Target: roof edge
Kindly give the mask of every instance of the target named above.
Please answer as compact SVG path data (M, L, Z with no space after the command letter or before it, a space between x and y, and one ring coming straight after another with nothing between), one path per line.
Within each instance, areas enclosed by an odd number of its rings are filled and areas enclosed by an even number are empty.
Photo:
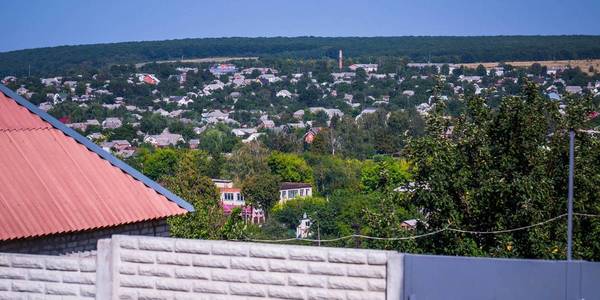
M159 184L103 149L88 139L39 108L4 85L0 83L0 91L20 105L26 108L32 113L38 116L68 136L74 139L79 143L83 145L90 151L94 152L102 158L121 170L147 186L189 212L193 212L194 208L190 203L176 195Z

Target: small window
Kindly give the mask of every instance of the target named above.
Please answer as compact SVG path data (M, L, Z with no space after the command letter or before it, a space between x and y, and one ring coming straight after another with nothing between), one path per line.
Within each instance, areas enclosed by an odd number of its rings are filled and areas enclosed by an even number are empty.
M300 196L304 196L304 189L300 189Z

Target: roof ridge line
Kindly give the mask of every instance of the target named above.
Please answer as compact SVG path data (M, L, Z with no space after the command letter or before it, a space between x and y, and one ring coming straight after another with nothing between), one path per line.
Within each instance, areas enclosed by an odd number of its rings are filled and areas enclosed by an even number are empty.
M56 129L60 131L64 134L74 139L75 141L84 146L90 151L95 153L115 167L128 174L145 185L162 195L182 208L190 212L194 212L194 207L188 202L160 185L156 182L111 154L103 150L102 148L74 130L68 127L57 119L45 112L4 85L0 83L0 92L27 109L32 113L36 115Z

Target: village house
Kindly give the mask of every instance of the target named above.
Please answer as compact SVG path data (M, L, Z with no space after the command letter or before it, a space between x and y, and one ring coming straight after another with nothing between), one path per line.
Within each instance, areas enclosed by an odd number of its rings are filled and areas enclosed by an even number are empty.
M230 215L235 208L239 208L241 210L242 218L251 223L257 224L265 222L265 216L262 210L258 209L246 204L240 188L234 187L232 180L216 179L212 179L213 182L219 190L221 205L225 214Z
M258 71L261 74L268 74L266 73L272 74L276 74L279 72L275 69L266 67L250 67L252 68L247 68L242 70L241 73L245 75L249 75L253 73L254 71Z
M214 65L209 68L209 72L213 74L215 76L219 76L228 74L235 73L237 70L236 66L232 64L216 64L218 65Z
M265 134L266 133L260 132L256 132L258 133L253 133L245 139L241 141L244 143L249 143L255 141L261 136Z
M272 74L262 74L264 75L260 75L258 78L263 84L272 83L278 82L282 80L281 78L276 76Z
M412 90L404 90L402 93L402 95L409 97L411 97L415 95L415 92Z
M183 135L178 134L170 133L167 127L161 134L157 135L149 135L144 138L144 142L148 143L156 147L162 147L175 146L179 143L184 143L185 141L182 136Z
M199 145L200 141L199 139L190 139L188 143L191 150L192 149L197 149Z
M322 129L321 127L312 127L304 134L303 138L305 143L310 144L313 142L315 138Z
M292 96L292 93L287 90L283 89L285 90L280 90L280 91L276 93L276 97L289 98L293 97Z
M202 113L202 117L203 119L207 119L214 118L218 120L225 120L229 119L229 113L222 112L221 110L214 110L206 113Z
M107 117L102 123L102 127L105 129L114 129L118 128L122 126L122 122L121 119L114 117Z
M257 132L257 128L234 128L236 129L232 129L232 133L237 137L244 137L248 135L250 135Z
M376 72L377 72L378 68L378 65L376 64L354 64L349 66L349 69L354 72L358 69L360 68L364 69L367 73Z
M366 108L362 110L360 114L356 116L355 120L358 120L364 116L368 114L372 114L376 112L378 110L375 108Z
M581 94L583 90L581 86L566 86L565 89L566 92L572 94Z
M136 74L138 78L139 81L150 85L156 85L160 83L160 80L153 74Z
M203 89L203 92L208 95L210 95L212 91L220 90L224 88L225 84L222 82L218 80L215 80L213 83L205 85Z
M0 117L0 144L4 146L0 148L0 207L11 207L15 209L0 209L0 252L26 253L54 255L83 254L95 251L98 240L110 237L114 234L135 235L168 236L169 231L166 219L171 216L181 215L194 210L190 204L130 167L12 91L0 85L0 111L2 115L11 115L10 119ZM9 141L19 139L19 144Z
M51 78L42 78L40 82L46 86L56 86L60 85L62 78L63 77L55 77Z
M260 119L259 122L258 128L261 129L271 129L275 127L275 124L273 120L265 119Z
M307 183L287 182L282 182L280 185L280 202L283 203L289 200L299 197L308 197L312 196L312 185Z
M125 140L112 140L114 141L110 141L102 142L100 145L105 151L118 150L116 151L123 150L133 147L129 141Z
M86 131L87 127L87 124L85 123L81 123L77 122L79 123L70 123L65 125L68 127L74 129L79 130L83 132Z
M296 238L299 238L304 239L309 237L310 235L311 221L308 217L306 213L307 212L304 212L299 224L296 229Z
M6 76L2 79L1 83L3 84L7 84L11 82L14 82L18 79L14 76Z
M91 140L92 141L97 141L104 140L105 138L105 136L99 132L95 132L88 135L87 134L87 139Z

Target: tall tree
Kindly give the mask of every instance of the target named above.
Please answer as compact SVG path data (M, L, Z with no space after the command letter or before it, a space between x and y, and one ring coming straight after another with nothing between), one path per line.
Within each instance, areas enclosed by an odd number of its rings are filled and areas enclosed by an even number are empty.
M269 211L278 200L279 198L279 177L267 173L263 174L250 176L245 179L242 186L242 193L247 203L264 211L266 218Z
M467 101L466 111L453 125L442 115L444 103L437 100L435 114L428 120L427 135L412 142L407 149L408 156L414 163L416 191L410 200L425 214L429 231L449 227L478 231L493 231L525 226L542 222L562 214L565 210L568 128L581 128L589 101L570 101L564 116L556 103L547 101L533 84L526 84L522 96L505 97L496 111L486 105L484 98L474 97ZM527 230L493 235L477 235L446 231L437 235L435 239L423 239L419 244L427 252L464 255L485 255L509 257L565 258L565 226L562 220ZM576 189L580 196L575 199L575 206L581 211L597 213L597 206L591 204L589 195L600 192L600 188L591 186L597 177L586 168L580 168ZM599 150L585 137L579 137L577 166L594 165ZM575 245L581 245L574 257L589 259L599 259L592 249L597 248L596 243L585 239L582 231ZM583 230L598 231L597 222L583 219L576 222L576 232Z
M207 177L200 174L198 164L198 157L192 154L184 156L179 162L175 174L171 176L165 176L159 182L174 193L191 203L194 207L195 211L184 215L170 218L169 222L171 235L177 237L189 238L218 239L222 237L221 229L225 219L221 206L219 204L219 194L213 182Z

